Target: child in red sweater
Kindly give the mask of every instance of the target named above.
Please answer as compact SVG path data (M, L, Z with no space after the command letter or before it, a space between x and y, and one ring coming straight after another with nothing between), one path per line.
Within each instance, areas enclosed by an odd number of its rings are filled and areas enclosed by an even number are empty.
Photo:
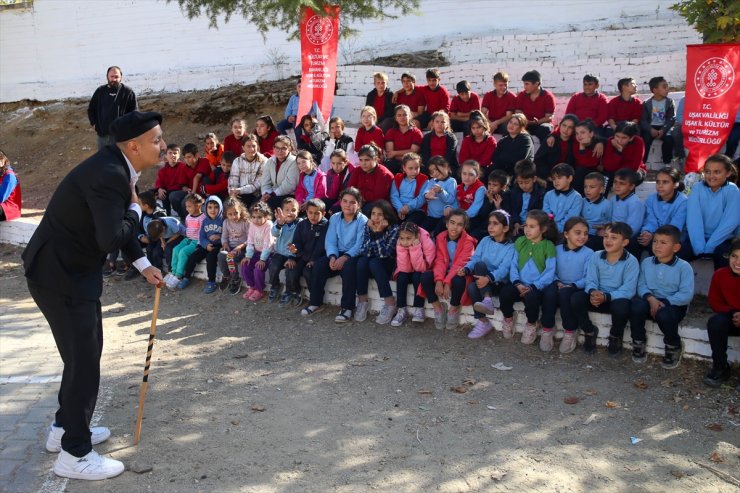
M490 129L488 120L480 111L473 111L470 115L470 134L465 137L461 145L459 156L459 162L464 162L468 160L474 160L479 163L483 171L484 178L488 175L488 168L492 163L492 157L497 145L496 141L490 133Z
M430 69L426 71L427 85L416 88L422 92L426 104L426 108L424 112L416 116L415 122L421 130L432 130L432 119L435 112L442 111L449 114L450 108L450 96L448 90L440 84L441 75L438 69Z
M389 202L391 185L394 175L383 165L378 162L380 155L380 149L373 144L369 144L362 147L358 152L359 166L352 174L349 180L348 187L352 187L357 188L360 192L364 203L363 212L366 216L370 216L371 209L374 201L382 199Z
M615 97L610 100L607 107L608 123L609 127L614 131L619 123L625 121L629 121L639 125L642 114L642 101L634 95L638 91L634 78L627 78L623 78L618 81L618 88L620 95Z
M464 136L469 135L469 121L474 111L480 111L481 107L481 102L479 97L476 93L471 91L471 86L467 80L462 80L456 86L457 96L453 97L450 106L450 117L452 130L456 132L462 132Z
M498 72L493 76L494 90L485 94L481 106L481 111L488 119L491 133L497 133L503 135L507 133L506 124L516 108L517 95L508 90L509 75L505 72Z
M169 198L170 192L180 191L186 183L181 183L180 179L181 173L180 168L186 165L179 161L180 153L180 147L176 144L168 144L166 154L166 158L164 166L158 172L154 187L157 195L157 199L161 201L168 214L166 215L171 215L171 204Z
M361 126L358 130L355 139L354 147L355 151L359 150L363 146L373 142L381 149L385 147L384 134L382 129L376 125L377 117L376 110L371 106L364 106L361 111Z
M239 156L242 152L241 138L246 134L247 124L246 120L239 118L233 118L230 123L231 133L225 137L223 143L224 151L230 151Z
M603 174L608 177L606 192L608 194L614 179L614 173L618 170L624 168L629 168L638 173L640 183L646 175L646 167L643 160L644 152L644 142L639 135L639 129L638 125L632 122L624 121L617 125L614 136L609 138L604 150L604 154L602 158Z

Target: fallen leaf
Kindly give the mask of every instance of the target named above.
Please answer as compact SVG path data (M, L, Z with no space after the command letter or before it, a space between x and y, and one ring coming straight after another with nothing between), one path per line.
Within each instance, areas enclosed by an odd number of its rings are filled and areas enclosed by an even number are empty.
M253 411L258 412L263 412L267 409L264 406L260 405L254 405L249 408Z
M470 386L472 386L476 384L477 382L475 379L471 378L466 378L463 382L463 384Z
M661 386L665 387L667 388L672 386L673 384L672 380L668 379L661 381Z
M248 357L248 353L243 353L245 354L241 354L233 356L233 359L243 359Z
M707 424L705 427L710 430L712 431L719 432L723 431L723 429L721 425L717 423L710 423L712 424Z
M465 386L461 386L453 387L455 386L451 387L450 386L450 390L456 393L462 394L467 393L468 389L469 388Z
M491 479L498 481L502 480L505 477L506 473L506 472L499 471L495 471L491 473Z
M726 411L726 415L727 415L732 418L733 418L738 414L739 410L740 409L736 406L728 406Z
M469 399L468 404L472 405L476 405L480 403L479 402L478 400L470 400Z
M641 390L644 390L648 388L648 384L642 379L638 379L633 382L633 386Z
M571 405L578 403L580 399L578 397L574 396L568 396L564 398L564 403Z
M611 401L607 401L606 400L605 405L607 408L619 408L620 406L621 405L617 402Z
M685 473L681 472L683 471L675 470L670 470L671 474L678 479L680 479L685 476Z
M590 388L592 389L586 389L584 392L584 394L590 396L594 396L598 394L598 391L595 389Z
M722 463L724 462L724 458L723 457L719 455L719 453L715 451L716 452L712 452L709 457L710 460L716 463Z
M240 421L238 420L233 420L232 419L231 424L235 426L239 425Z
M417 390L417 394L424 395L432 395L433 393L433 391L429 389L419 389L421 390Z
M705 395L706 391L703 389L699 387L695 387L691 389L691 393L698 396L699 395Z
M673 398L674 402L678 403L679 402L682 400L682 397L681 397L677 395L676 394Z
M690 405L686 404L681 408L685 411L689 410L689 406Z

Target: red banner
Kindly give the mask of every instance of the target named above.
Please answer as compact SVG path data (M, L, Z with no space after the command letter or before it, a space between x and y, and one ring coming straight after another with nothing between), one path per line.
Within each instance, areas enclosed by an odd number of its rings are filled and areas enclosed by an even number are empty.
M322 123L330 118L333 103L336 78L337 51L339 32L339 18L340 6L328 4L325 8L326 16L317 15L311 8L304 8L300 22L302 67L301 78L301 89L299 97L298 119L309 113L316 102L321 115L316 115Z
M701 170L707 157L720 151L732 128L740 103L740 84L738 80L740 73L740 44L687 45L687 71L682 130L685 146L688 151L685 167L686 173Z

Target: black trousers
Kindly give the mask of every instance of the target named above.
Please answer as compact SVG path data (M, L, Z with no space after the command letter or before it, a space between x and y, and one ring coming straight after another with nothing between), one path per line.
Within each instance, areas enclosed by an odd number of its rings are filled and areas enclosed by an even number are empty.
M166 261L168 267L171 269L173 249L182 241L183 237L181 236L175 240L167 243L163 250L160 240L146 244L146 255L152 265L161 270L163 267L163 260Z
M413 307L418 308L424 308L425 299L417 294L421 280L422 272L399 272L396 281L397 291L396 304L398 308L405 308L407 305L408 289L408 285L412 283L413 289Z
M285 269L285 291L292 293L300 293L300 285L299 283L302 270L297 267L300 260L294 257L288 257L280 254L274 253L271 258L270 265L268 269L269 276L269 280L272 290L280 287L279 275L281 270ZM285 268L285 263L289 260L296 260L296 268L292 269Z
M29 280L28 284L29 292L49 324L58 350L64 364L62 379L58 396L59 407L55 416L55 423L66 430L62 438L62 449L76 457L82 457L92 450L89 425L96 404L100 380L100 361L103 345L102 313L100 301L74 299L56 290L45 288Z
M462 297L466 288L466 277L457 275L452 278L450 285L450 306L456 307L460 306ZM439 299L435 291L436 283L434 280L434 274L432 270L423 272L420 280L427 299L430 303L433 303L439 300Z
M732 317L726 313L717 313L710 318L707 324L708 337L712 351L713 367L716 369L721 369L726 367L728 363L727 356L728 338L731 336L740 336L740 328L734 326L732 322Z
M525 308L525 313L528 323L532 324L536 323L539 318L543 297L543 292L531 285L531 290L523 296L521 296L515 284L507 284L503 286L499 295L500 301L500 306L502 313L505 318L512 318L514 311L513 305L517 301L523 301Z
M588 315L588 311L595 311L603 313L611 313L612 317L612 326L610 332L610 336L622 339L626 325L629 319L631 303L629 299L622 298L606 301L597 307L593 306L590 302L590 294L584 291L577 291L571 297L571 307L581 329L588 334L595 332L597 329L590 320Z
M645 321L649 318L656 322L664 336L664 344L676 347L680 346L681 340L678 332L679 324L684 317L688 307L686 306L671 305L667 299L658 299L666 305L657 311L654 319L650 314L650 305L645 299L636 297L631 302L630 328L633 341L646 341Z
M567 286L562 288L558 288L557 282L553 282L543 290L541 323L544 328L554 328L555 324L555 315L559 306L560 311L562 326L565 331L575 331L578 327L578 323L571 306L571 298L573 294L582 290L573 286Z
M184 273L184 278L190 278L197 264L204 259L206 259L206 265L208 281L211 282L215 282L218 259L218 254L220 250L220 247L216 246L210 251L198 245L193 253L188 257Z
M322 306L325 292L325 286L328 279L338 275L342 277L342 287L341 310L354 310L356 307L356 299L357 285L356 272L357 258L351 258L346 261L342 269L338 271L334 271L329 268L329 257L322 257L315 261L310 287L310 305L317 306ZM344 255L341 251L339 256Z

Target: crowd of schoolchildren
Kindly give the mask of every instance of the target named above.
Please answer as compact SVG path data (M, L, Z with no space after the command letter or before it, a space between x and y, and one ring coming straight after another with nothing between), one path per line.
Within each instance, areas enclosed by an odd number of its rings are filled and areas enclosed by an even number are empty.
M589 310L612 314L607 352L616 357L621 353L624 328L630 323L633 361L646 361L645 320L655 320L664 336L663 368L676 368L682 357L682 343L677 330L694 295L694 272L688 262L698 257L712 257L716 269L708 299L716 313L707 324L714 362L704 382L715 387L728 379L727 338L740 333L740 204L736 167L726 155L716 154L706 160L703 180L694 184L687 197L680 172L670 165L657 172L656 191L643 202L634 193L645 175L645 158L653 139L662 139L665 164L672 161L667 135L673 124L674 112L666 81L658 76L649 82L653 97L644 103L634 96L637 84L630 78L619 80L620 95L610 101L598 91L598 78L584 76L583 91L571 97L565 116L553 126L555 100L534 70L523 75L523 92L510 93L505 72L494 75L494 90L479 98L465 80L457 84L457 95L451 99L436 70L428 70L426 86L417 86L412 74L403 74L401 91L390 91L386 74L374 74L375 88L368 94L356 139L347 136L342 118L333 116L325 133L311 114L298 118L296 93L277 126L269 115L258 118L252 133L243 119L234 119L223 143L208 133L202 155L195 144L170 145L153 189L139 194L144 214L140 238L153 265L167 269L166 284L173 289L187 289L197 263L205 259L208 280L202 292L229 291L255 303L263 299L309 316L323 310L326 279L340 275L343 295L335 322L364 321L368 315L368 284L372 277L384 302L375 322L394 326L425 321L425 303L431 304L436 329L457 329L463 305L472 305L476 322L467 336L478 340L494 330L489 316L501 310L503 337L514 337L514 303L523 302L526 320L520 342L531 345L538 338L541 351L553 350L557 310L564 332L558 351L566 354L575 350L579 328L585 336L584 351L595 353L598 331L588 316ZM532 134L542 143L535 154ZM309 290L304 301L301 277ZM455 130L465 135L459 147ZM283 134L294 128L295 140Z

